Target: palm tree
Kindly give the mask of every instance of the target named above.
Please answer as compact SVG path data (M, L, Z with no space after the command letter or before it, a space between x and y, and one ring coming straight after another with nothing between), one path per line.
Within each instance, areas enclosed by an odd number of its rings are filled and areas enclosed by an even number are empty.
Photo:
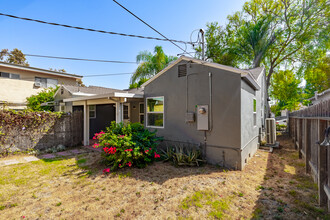
M252 21L245 22L238 31L238 39L237 37L238 47L236 48L236 52L241 55L245 56L248 61L252 62L252 67L254 68L259 67L265 56L269 48L276 40L276 34L272 31L271 26L272 18L266 17L256 22Z
M132 75L131 80L130 87L134 86L135 83L137 86L139 81L145 81L153 76L159 72L167 66L172 61L177 59L177 57L171 56L167 56L164 52L161 46L155 46L154 50L154 54L148 51L142 51L137 55L136 59L139 64L134 74Z

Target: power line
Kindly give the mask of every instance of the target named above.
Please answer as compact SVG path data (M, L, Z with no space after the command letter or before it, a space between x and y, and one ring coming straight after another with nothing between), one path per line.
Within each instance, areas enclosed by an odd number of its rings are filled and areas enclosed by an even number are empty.
M81 75L85 78L86 77L99 77L108 76L129 75L134 74L133 72L131 73L114 73L104 74L88 75ZM33 80L36 78L34 77L24 77L19 79L23 80Z
M83 75L83 77L93 77L108 76L121 75L125 75L132 74L134 73L109 73L111 74L106 74L92 75Z
M36 57L45 58L62 59L70 60L81 61L99 62L114 63L132 64L138 64L135 62L125 61L121 61L105 60L88 59L83 58L79 58L65 57L50 56L46 55L42 55L28 54L23 54L26 56Z
M174 42L186 44L190 44L190 42L181 41L179 40L156 38L157 37L152 37L137 35L120 33L108 31L94 29L81 27L68 25L64 24L54 23L55 22L50 22L34 19L22 17L17 16L8 14L0 13L1 16L4 16L12 18L41 23L51 25L58 26L75 29L88 31L95 32L103 33L107 34L124 36L129 37L141 38L146 39L162 41L169 41L173 43Z
M163 37L167 40L171 42L174 45L186 53L193 57L191 54L181 47L175 43L174 43L175 41L169 39L165 36L150 25L136 15L125 7L119 3L115 0L113 0L113 1L129 13L139 20L150 28Z

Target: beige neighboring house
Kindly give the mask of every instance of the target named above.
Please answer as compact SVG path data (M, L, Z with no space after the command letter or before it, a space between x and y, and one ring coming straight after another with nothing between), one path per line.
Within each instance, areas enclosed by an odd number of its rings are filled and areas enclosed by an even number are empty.
M8 63L0 62L0 106L6 106L7 108L19 110L26 108L26 98L32 95L34 95L46 88L54 87L58 85L68 85L77 86L78 84L77 80L82 79L82 76L66 73L59 72L43 69Z

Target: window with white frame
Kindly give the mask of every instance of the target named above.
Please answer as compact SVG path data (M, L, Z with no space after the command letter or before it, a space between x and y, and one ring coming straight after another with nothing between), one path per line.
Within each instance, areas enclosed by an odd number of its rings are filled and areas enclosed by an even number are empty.
M256 126L257 124L257 112L256 114L257 110L256 107L257 109L256 99L253 99L253 125Z
M151 127L162 128L164 127L164 97L151 97L146 99L147 107L146 117L147 123L147 127Z
M89 118L91 119L96 118L96 106L94 105L89 105Z
M142 102L140 103L139 104L139 122L142 124L144 124L144 114L145 110L144 107L144 103Z
M49 87L55 88L57 86L58 82L58 80L57 79L53 79L40 77L35 77L35 81L36 83L40 83L41 87L44 88L51 88Z

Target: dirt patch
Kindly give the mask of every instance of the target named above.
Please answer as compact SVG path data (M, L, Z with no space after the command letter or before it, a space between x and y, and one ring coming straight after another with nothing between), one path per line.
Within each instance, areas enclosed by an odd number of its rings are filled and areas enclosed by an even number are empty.
M281 145L281 149L275 149L273 153L259 150L255 156L250 160L243 171L230 171L219 167L207 165L199 168L176 168L167 163L158 162L144 169L124 169L106 176L101 173L105 167L97 163L100 159L99 153L84 154L73 158L67 158L37 161L25 164L21 164L2 167L0 171L0 215L5 219L16 219L24 216L29 219L67 218L71 219L82 218L107 219L111 218L126 219L205 219L209 218L238 219L305 219L326 218L324 211L317 206L317 188L310 177L305 175L303 161L298 159L298 153L294 150L291 140L284 136L279 138Z

